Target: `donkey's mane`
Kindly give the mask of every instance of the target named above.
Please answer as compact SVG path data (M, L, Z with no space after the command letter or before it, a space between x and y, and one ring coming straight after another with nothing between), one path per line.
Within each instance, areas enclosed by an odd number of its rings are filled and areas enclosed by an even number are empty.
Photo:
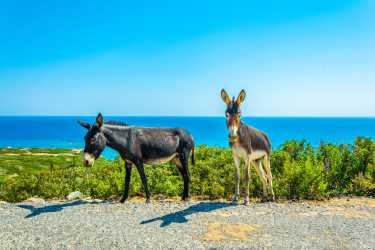
M103 124L111 125L122 126L128 126L128 124L123 122L115 121L107 121Z

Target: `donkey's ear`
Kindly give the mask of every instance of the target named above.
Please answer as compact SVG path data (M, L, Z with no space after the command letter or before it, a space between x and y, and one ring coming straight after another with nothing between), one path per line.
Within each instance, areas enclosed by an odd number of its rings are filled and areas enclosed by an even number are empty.
M221 97L224 102L228 105L231 103L231 100L229 96L225 90L223 88L221 91Z
M99 113L96 118L96 123L100 129L101 126L102 128L103 122L103 117L101 113Z
M82 121L77 121L80 125L88 130L91 128L90 124L86 122Z
M237 98L236 102L238 106L243 102L246 96L246 93L244 89L242 89Z

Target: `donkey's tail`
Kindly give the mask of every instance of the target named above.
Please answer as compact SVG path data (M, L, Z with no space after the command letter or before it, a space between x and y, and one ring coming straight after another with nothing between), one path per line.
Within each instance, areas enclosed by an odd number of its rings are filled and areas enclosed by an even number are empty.
M195 147L193 145L191 153L192 154L191 161L194 166L195 164L195 149L194 151Z

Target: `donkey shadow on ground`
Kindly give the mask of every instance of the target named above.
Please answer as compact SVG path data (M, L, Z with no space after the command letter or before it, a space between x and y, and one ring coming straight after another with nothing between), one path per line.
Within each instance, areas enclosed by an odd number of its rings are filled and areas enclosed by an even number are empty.
M39 215L45 213L50 213L61 212L64 208L74 206L76 206L88 204L95 204L104 203L104 201L99 202L93 201L89 201L78 200L71 202L67 202L56 204L48 205L40 207L37 207L32 205L24 204L17 205L17 207L18 207L29 210L30 212L31 213L24 217L26 218L31 218Z
M195 204L183 210L165 215L160 217L158 217L148 220L143 221L139 224L146 224L151 223L157 221L162 221L160 227L163 227L168 226L173 223L184 223L188 222L187 216L197 213L206 213L211 212L215 210L230 207L238 205L233 203L213 202L201 202L197 204Z

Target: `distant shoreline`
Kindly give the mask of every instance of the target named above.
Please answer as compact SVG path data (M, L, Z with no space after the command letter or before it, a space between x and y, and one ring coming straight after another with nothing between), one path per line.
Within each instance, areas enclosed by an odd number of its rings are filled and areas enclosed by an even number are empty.
M243 118L266 118L295 119L326 119L375 119L375 116L333 116L335 115L329 116L279 116L275 115L275 116L269 115L271 116L255 115L254 116L248 115L243 116ZM105 117L111 117L132 118L225 118L225 115L114 115L110 114ZM49 117L54 118L65 117L69 118L80 117L84 117L93 118L97 116L95 114L91 115L50 115L0 115L0 118L14 118L21 117L19 118L25 117L34 118L32 117L39 118L47 118Z

